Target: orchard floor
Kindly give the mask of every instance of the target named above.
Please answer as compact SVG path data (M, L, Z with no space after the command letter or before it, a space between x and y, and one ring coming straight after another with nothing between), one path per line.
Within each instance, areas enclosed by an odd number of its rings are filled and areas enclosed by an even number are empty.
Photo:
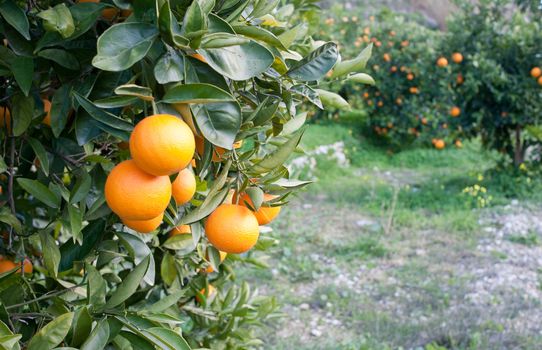
M273 225L270 235L280 242L265 255L257 252L258 257L268 264L269 269L242 268L238 277L251 282L261 294L277 296L284 317L269 322L260 333L267 349L425 349L541 349L542 342L542 181L527 175L516 177L493 171L496 157L480 150L478 143L467 143L465 148L440 151L424 149L408 150L391 157L384 152L359 141L348 127L312 125L305 136L304 147L309 153L292 163L306 177L313 177L317 182L293 199ZM480 208L475 199L462 191L473 185L485 187L488 192L479 194L484 198L492 197L490 204Z

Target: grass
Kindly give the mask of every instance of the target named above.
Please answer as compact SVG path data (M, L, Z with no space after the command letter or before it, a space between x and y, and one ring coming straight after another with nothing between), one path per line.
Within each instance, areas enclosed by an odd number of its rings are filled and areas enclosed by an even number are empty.
M270 234L281 242L264 258L272 270L239 270L240 277L261 288L262 292L278 296L285 307L286 319L270 325L262 334L267 349L382 349L413 348L425 350L458 349L473 350L506 348L494 345L502 338L502 325L495 320L501 311L468 309L461 308L473 277L460 271L469 267L469 261L477 258L476 247L482 235L479 220L480 213L490 207L509 203L511 199L536 202L542 192L542 181L495 170L499 159L493 154L482 151L478 142L466 142L464 149L410 149L392 156L362 139L355 129L347 125L317 124L309 127L302 141L302 148L308 151L342 141L351 166L339 168L336 161L325 156L316 156L317 164L313 172L316 182L294 198L291 204L272 225L274 231ZM507 334L507 348L536 343L540 338L523 334ZM536 247L541 243L535 233L506 239L521 246ZM507 253L491 250L483 259L491 264L507 260ZM487 192L474 195L462 193L466 187L483 186ZM491 201L480 208L478 196L492 197ZM342 326L335 326L330 320L338 320ZM309 304L309 310L301 309L301 305Z

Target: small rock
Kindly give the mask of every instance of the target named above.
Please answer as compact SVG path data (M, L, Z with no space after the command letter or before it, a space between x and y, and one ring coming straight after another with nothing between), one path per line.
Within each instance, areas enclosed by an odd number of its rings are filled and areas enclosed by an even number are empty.
M323 334L322 333L320 330L316 329L312 329L310 333L310 334L315 337L319 337Z
M300 310L308 310L310 307L308 303L302 303L299 307Z

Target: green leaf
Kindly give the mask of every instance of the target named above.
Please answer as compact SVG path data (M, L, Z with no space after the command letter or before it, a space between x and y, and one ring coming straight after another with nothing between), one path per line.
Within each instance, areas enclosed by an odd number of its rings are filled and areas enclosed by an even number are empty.
M188 344L181 335L170 329L159 327L154 327L141 332L146 335L159 349L164 350L192 350Z
M245 44L223 48L199 50L199 51L209 65L217 72L233 80L247 80L257 76L266 71L274 63L274 56L268 49L254 41L251 41Z
M18 342L22 337L22 335L18 334L16 335L8 335L0 336L0 349L5 350L11 350L20 349Z
M131 332L123 331L121 333L122 337L128 340L130 344L131 348L125 349L128 350L156 350L156 349L151 343L147 341L145 337L139 335Z
M264 42L273 46L280 50L287 51L287 48L283 44L278 37L277 37L271 32L263 28L256 26L241 25L233 26L234 31L238 34L258 40Z
M177 21L170 8L169 1L164 1L164 2L160 10L158 21L159 28L161 35L165 42L172 46L176 46L180 48L184 48L188 47L189 43L188 39L181 35L181 30Z
M43 252L44 264L50 276L57 278L58 269L60 261L60 252L55 240L47 231L42 231L40 234L40 240L42 247Z
M82 242L81 231L83 224L82 215L80 210L72 205L68 205L67 208L70 221L70 229L73 239L79 243L80 245Z
M78 103L87 111L92 118L112 128L119 130L128 131L132 131L134 125L118 117L99 108L86 98L74 91L73 94Z
M61 343L70 329L74 314L73 312L69 312L57 317L52 321L42 328L32 337L28 346L27 350L51 350Z
M119 108L132 105L138 101L138 97L128 96L113 96L94 101L94 105L100 108L111 109Z
M236 136L240 129L242 118L240 107L237 102L222 102L224 103L200 104L192 105L192 111L198 126L205 138L215 145L226 149L231 150L235 141Z
M47 10L41 12L36 15L44 20L44 28L48 31L54 32L58 32L63 38L67 38L71 36L75 31L75 27L72 15L68 7L63 2Z
M3 173L7 171L8 169L8 167L4 160L4 159L1 154L0 157L0 173Z
M60 204L60 197L58 197L46 186L37 180L34 180L22 178L17 178L18 184L27 192L43 203L52 208L58 208Z
M251 207L256 211L259 210L264 200L264 194L262 190L258 187L250 187L245 190L245 191L248 195L252 203Z
M280 40L286 48L289 48L294 42L298 37L302 37L304 33L306 33L308 29L306 23L302 23L290 29L279 35Z
M133 84L126 84L120 86L115 89L115 93L118 95L133 96L145 101L153 101L154 99L153 94L151 89L147 87L140 86Z
M97 245L101 240L105 232L105 221L101 220L97 220L90 223L83 230L83 237L81 245L77 244L72 240L67 241L60 247L61 257L59 267L59 271L65 271L72 268L74 261L83 261L87 256Z
M152 252L148 246L139 236L132 234L121 232L117 232L116 234L120 241L134 260L135 264L138 264L146 258L146 257L151 256L152 258ZM155 264L154 259L151 258L147 272L144 277L144 281L149 285L154 285L155 277Z
M101 275L97 269L92 265L87 263L85 264L87 273L88 283L87 287L88 303L96 308L102 307L106 302L106 282Z
M97 55L92 59L92 64L97 68L108 71L121 71L129 68L144 57L150 49L158 35L158 31L154 25L145 23L129 22L125 22L113 26L106 30L99 38L97 44Z
M336 43L329 42L321 46L299 61L292 65L286 75L294 79L304 81L315 81L321 79L334 66L337 61L339 53Z
M92 323L93 321L88 309L86 306L84 306L76 311L74 317L73 323L71 328L71 332L72 336L71 338L70 345L74 347L79 347L83 343L90 333L92 329Z
M235 98L231 94L211 84L196 83L192 84L184 84L175 86L167 91L162 101L168 103L213 103L220 102L235 101Z
M184 56L179 55L175 50L168 50L165 54L161 56L155 66L154 71L154 75L158 83L162 84L166 84L172 82L178 82L184 79Z
M177 291L163 298L160 298L160 300L153 304L145 308L148 312L161 312L176 304L179 300L184 295L186 291L184 290L180 290L182 291ZM170 254L166 252L166 254L168 254L169 255Z
M291 91L296 93L307 98L308 100L316 106L321 109L323 109L323 106L318 94L313 88L305 84L298 84L291 87L290 90Z
M350 73L354 72L358 72L365 69L367 63L371 56L373 44L371 42L367 47L363 49L357 57L351 60L342 61L336 65L331 76L333 78L341 76Z
M163 243L163 247L174 250L179 251L179 254L184 255L192 251L196 248L191 234L182 234L178 235L174 235L170 237Z
M117 288L106 303L104 308L113 308L121 304L133 294L134 294L146 273L149 266L151 256L149 255L139 264L125 277L123 281Z
M20 222L15 215L12 214L9 209L5 206L0 209L0 222L6 223L8 225L12 227L18 233L22 233L22 226Z
M11 62L10 68L13 73L14 77L25 96L28 96L32 84L34 72L34 60L29 57L20 56Z
M14 28L27 40L31 39L29 32L29 23L26 15L24 11L11 0L5 0L0 3L0 13L7 23L8 23Z
M252 12L250 14L250 18L257 18L267 14L269 14L277 7L280 2L280 0L256 0L254 3Z
M70 199L69 203L72 204L77 203L86 198L90 190L92 184L92 180L90 176L85 172L81 172L77 178L77 180L74 186L71 191L70 195Z
M200 47L203 49L213 49L241 45L249 43L250 40L233 34L225 33L211 33L203 36L202 38Z
M183 21L182 30L183 35L190 39L200 36L204 33L207 28L207 17L200 5L199 1L193 1L186 11Z
M341 95L325 90L319 89L315 89L318 93L321 100L325 108L334 108L342 110L350 110L351 108L347 101L343 99Z
M289 157L293 152L299 143L303 134L304 130L302 130L290 136L288 140L271 153L267 155L260 161L255 164L251 167L250 171L256 173L265 173L269 172L283 164Z
M21 94L16 94L12 99L12 108L13 134L15 136L19 136L23 134L27 129L30 125L32 118L34 110L34 100L32 96L27 97Z
M293 118L291 119L283 125L282 133L280 134L284 135L288 135L293 133L300 129L304 124L308 113L306 112L302 112L297 115Z
M79 350L103 350L105 347L107 345L110 333L109 325L107 319L103 319L98 322L96 326L92 331L90 335L82 345Z
M169 286L173 284L177 276L177 271L175 265L175 258L168 252L166 252L163 257L161 262L160 273L163 280L165 284ZM188 238L192 241L191 237Z
M58 49L46 49L38 52L38 56L52 61L62 66L71 70L79 70L79 63L76 57L70 53L64 50Z
M47 177L49 173L49 159L47 155L47 153L44 147L39 140L30 137L27 141L28 141L34 151L35 154L40 163L40 168Z
M229 190L229 186L227 186L222 189L214 193L209 193L209 194L201 205L184 216L183 216L181 220L181 224L190 224L198 221L206 217L212 213L224 200L228 194Z
M51 118L51 128L54 136L58 138L64 129L68 121L69 116L71 112L72 102L70 94L72 90L72 84L64 84L58 89L54 92L53 97L51 103L51 108L50 112Z
M375 82L373 78L369 75L365 73L358 73L353 75L352 75L347 78L346 81L351 81L356 83L360 83L370 85L375 85Z

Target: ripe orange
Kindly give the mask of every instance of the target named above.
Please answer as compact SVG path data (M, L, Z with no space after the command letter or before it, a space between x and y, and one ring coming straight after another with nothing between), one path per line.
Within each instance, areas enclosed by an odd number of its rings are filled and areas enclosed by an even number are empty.
M148 173L157 176L170 175L186 167L190 162L194 153L195 147L195 141L193 133L185 122L175 116L167 114L157 114L145 118L136 125L130 137L130 151L134 161L140 169Z
M237 254L245 252L252 248L257 242L259 235L259 226L258 221L253 213L247 208L243 206L234 204L222 204L209 216L205 224L205 229L208 241L219 250L224 252Z
M439 150L441 150L445 148L445 144L444 140L440 139L437 139L434 144L435 148Z
M396 66L392 66L390 69L391 72L393 73L397 72L397 67Z
M428 123L428 122L427 118L423 117L422 119L421 117L421 122L423 125L427 125Z
M148 220L130 220L121 218L123 223L128 227L138 232L143 233L148 233L153 231L159 227L162 222L164 213L163 213L158 216L152 219Z
M416 87L410 87L409 90L411 94L417 94L419 91L420 90Z
M440 67L446 67L448 64L448 60L444 57L440 57L437 61L437 65Z
M461 109L456 106L455 106L450 109L450 115L453 117L458 117L461 113Z
M219 162L223 160L223 155L226 151L224 148L215 146L213 147L212 160L214 162ZM202 137L196 136L195 139L196 150L199 155L203 155L204 151L204 140ZM233 144L233 149L237 149L241 148L243 144L243 140L239 140Z
M462 142L460 140L456 140L455 142L455 146L458 148L462 148Z
M452 54L452 61L458 64L462 62L463 60L463 55L461 53L457 52Z
M409 45L409 41L407 40L405 40L401 42L401 46L403 47L407 47Z
M0 273L3 273L11 271L17 267L19 272L20 270L20 263L16 263L10 260L3 257L0 257ZM31 261L27 258L26 257L23 261L23 270L25 274L31 274L33 271L33 267Z
M391 57L389 53L385 53L383 56L384 61L389 62L391 61Z
M196 191L196 180L194 175L191 169L187 168L181 170L176 178L172 184L172 194L178 206L179 205L183 205L187 203L191 200L194 195Z
M381 47L382 44L380 40L379 42L378 39L375 43L376 48L377 47Z
M406 77L408 79L406 80L412 81L414 79L414 75L412 73L408 73Z
M262 206L258 210L253 213L257 220L259 225L265 225L269 223L277 217L280 212L281 207L277 206L272 207L270 206ZM245 193L239 199L239 204L243 206L248 206L247 205L253 206L252 202L249 195ZM264 202L266 202L277 198L277 196L265 193L264 196ZM234 197L234 203L236 200Z
M221 263L226 258L227 254L226 252L219 251L220 261ZM206 268L205 272L210 273L214 272L214 268L210 265Z
M44 113L45 111L46 115L43 120L42 123L47 125L50 126L51 126L51 111L50 113L51 106L51 102L47 99L42 99L43 104L44 108Z
M215 287L210 284L209 283L208 288L209 289L202 288L196 295L196 299L199 303L203 303L203 297L205 297L205 299L208 303L213 301L212 300L216 297L217 292Z
M181 225L174 227L169 233L169 235L170 237L176 235L187 234L191 234L191 227L188 225Z
M11 116L10 112L8 108L4 106L0 106L0 127L2 128L7 127L8 131L11 127Z
M167 176L153 176L141 170L133 160L126 160L115 166L107 178L105 186L105 195L107 203L112 210L115 213L125 220L150 220L155 218L164 212L168 205L171 197L171 182Z
M396 32L392 30L392 31L389 32L389 35L393 37L396 35Z
M384 105L383 102L384 101L378 101L377 105L378 107L382 107Z
M530 73L533 78L540 78L538 77L542 76L542 69L538 67L535 67L531 69Z
M456 80L457 84L459 84L459 85L463 83L464 82L464 78L462 74L460 74L462 73L458 74Z
M396 102L397 105L402 105L402 99L401 98L397 98L395 102Z
M542 85L542 76L538 78L538 84L541 85Z
M369 93L367 92L366 91L363 95L364 99L368 99L369 97Z

